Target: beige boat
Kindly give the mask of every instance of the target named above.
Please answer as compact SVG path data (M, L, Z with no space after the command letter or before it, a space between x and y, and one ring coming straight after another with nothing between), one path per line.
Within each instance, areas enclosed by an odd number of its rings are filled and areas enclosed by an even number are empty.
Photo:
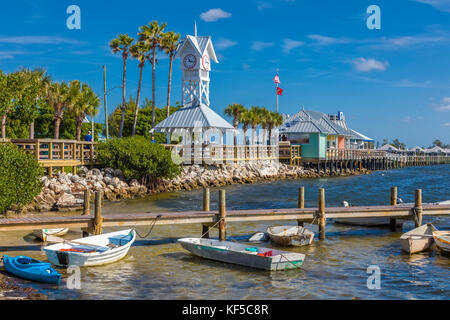
M432 235L433 235L434 241L435 241L438 248L444 252L449 253L450 253L450 231L434 231Z
M313 232L303 227L295 226L279 226L275 227L270 227L266 230L271 240L277 244L284 246L300 246L309 245L312 243L314 236Z
M428 249L432 246L434 242L433 237L433 232L438 230L430 223L428 223L403 234L400 238L401 249L411 254L417 253Z
M43 229L33 230L33 235L45 242L47 241L47 237L50 236L62 236L68 233L69 229L67 228L58 228L54 229Z

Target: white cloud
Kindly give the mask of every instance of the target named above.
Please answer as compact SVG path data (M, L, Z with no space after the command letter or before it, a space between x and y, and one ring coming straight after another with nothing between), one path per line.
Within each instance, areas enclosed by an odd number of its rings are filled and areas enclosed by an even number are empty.
M441 104L439 106L435 106L435 110L439 112L450 111L450 97L444 97L442 100Z
M206 12L204 12L200 14L200 18L206 22L213 22L218 20L220 19L229 18L233 15L230 13L226 12L220 8L214 8L216 9L211 9Z
M370 72L374 70L377 70L382 71L387 69L388 65L389 65L387 61L384 62L378 61L372 58L367 59L365 58L360 57L351 61L352 64L354 65L355 69L361 72Z
M256 51L260 51L266 48L274 46L274 43L272 42L266 42L258 41L254 41L252 44L252 50Z
M286 53L290 53L290 51L294 49L303 45L304 45L304 42L299 41L290 39L283 39L283 52Z
M237 42L236 42L229 39L221 38L215 42L214 47L218 50L224 50L230 47L237 45Z
M377 43L371 46L372 48L379 49L383 49L388 50L405 48L413 46L422 45L436 44L437 43L448 42L449 40L448 38L443 36L421 35L417 35L415 36L404 36L392 38L381 38L376 41Z
M415 82L405 79L396 83L395 86L399 87L412 88L429 88L433 87L431 85L432 81L430 80L429 80L422 82Z
M257 10L260 11L261 11L265 9L269 9L274 7L270 4L264 1L257 1Z
M450 122L446 122L448 123L444 123L444 126L446 126L450 127Z
M450 12L450 0L416 0L414 1L418 2L431 5L432 6L439 10L447 12Z
M353 42L354 40L346 38L338 38L330 37L316 34L315 34L308 35L308 38L314 40L315 40L318 45L324 45L343 44Z

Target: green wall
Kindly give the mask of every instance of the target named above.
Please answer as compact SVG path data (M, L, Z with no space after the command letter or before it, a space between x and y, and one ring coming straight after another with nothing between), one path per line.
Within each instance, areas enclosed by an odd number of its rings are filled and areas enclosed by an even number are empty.
M310 136L309 140L309 144L301 144L302 148L302 158L311 158L315 159L319 158L319 157L324 159L326 156L326 140L327 134L311 133ZM320 144L320 149L319 147Z

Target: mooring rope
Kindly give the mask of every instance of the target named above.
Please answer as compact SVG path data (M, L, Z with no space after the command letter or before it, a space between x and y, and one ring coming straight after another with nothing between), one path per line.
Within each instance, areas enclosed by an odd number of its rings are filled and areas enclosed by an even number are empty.
M202 234L200 238L202 238L207 234L208 234L211 229L215 227L219 222L220 224L220 220L221 221L225 218L220 218L215 224L208 228L208 230L203 234Z
M157 221L162 215L157 215L153 222L153 223L149 231L145 236L141 236L137 230L135 229L136 234L141 238L141 239L146 238L151 234L152 230L155 225Z
M414 218L416 225L419 225L419 220L417 216L417 212L415 207L412 207L412 210L414 214Z

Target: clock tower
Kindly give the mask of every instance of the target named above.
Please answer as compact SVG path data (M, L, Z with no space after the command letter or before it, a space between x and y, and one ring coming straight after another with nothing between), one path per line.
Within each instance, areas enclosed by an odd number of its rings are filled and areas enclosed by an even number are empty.
M210 81L211 61L218 62L212 43L210 36L197 36L196 31L195 32L195 36L188 35L181 42L176 54L175 58L179 57L181 61L182 77L182 105L187 106L197 106L204 105L208 107L210 106L209 90Z

